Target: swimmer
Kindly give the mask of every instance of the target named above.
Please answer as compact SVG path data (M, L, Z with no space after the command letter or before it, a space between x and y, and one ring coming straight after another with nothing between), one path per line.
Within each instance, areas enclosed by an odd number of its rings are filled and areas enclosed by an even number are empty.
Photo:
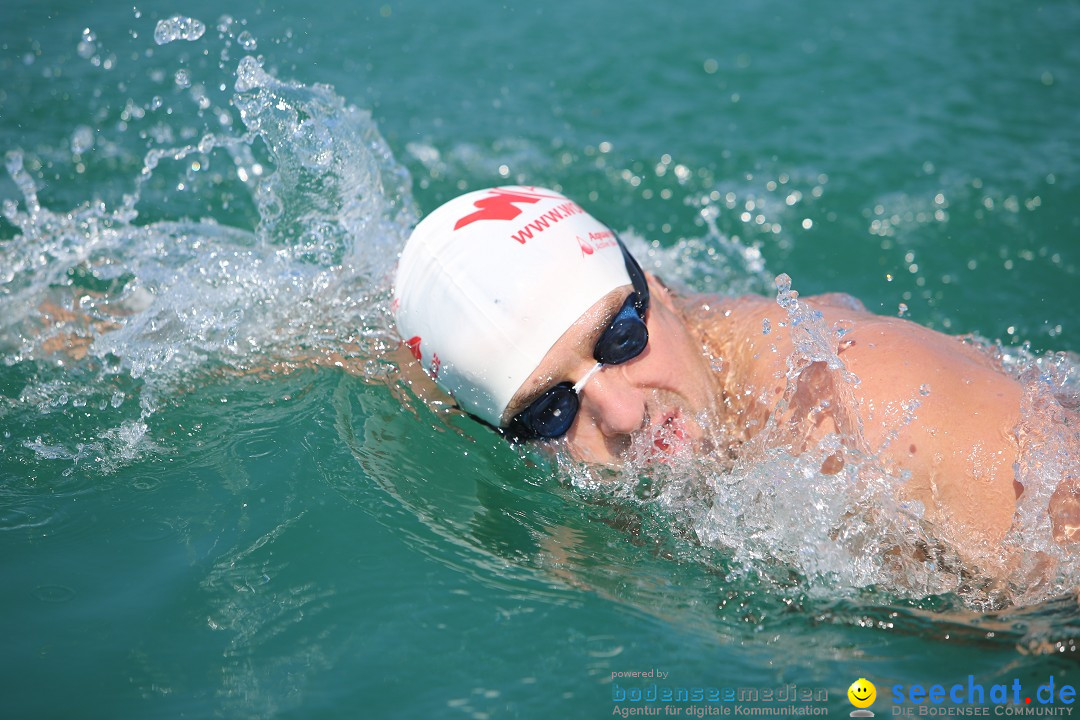
M764 297L681 297L636 262L612 230L561 193L537 187L501 187L467 193L438 208L418 224L401 254L392 303L400 334L412 357L461 408L515 442L544 442L562 438L572 458L588 463L617 466L634 443L644 437L656 460L676 451L740 456L770 422L793 454L801 454L832 433L844 441L824 462L821 473L837 473L854 451L876 453L886 470L903 480L901 496L923 504L925 521L947 532L961 557L985 559L1009 531L1023 488L1015 477L1022 440L1017 436L1023 388L979 348L903 319L873 315L851 296L784 297L819 316L825 327L846 329L832 335L836 361L820 360L789 368L796 346L786 309ZM1080 504L1075 482L1061 482L1050 504L1055 540L1066 545L1079 540Z

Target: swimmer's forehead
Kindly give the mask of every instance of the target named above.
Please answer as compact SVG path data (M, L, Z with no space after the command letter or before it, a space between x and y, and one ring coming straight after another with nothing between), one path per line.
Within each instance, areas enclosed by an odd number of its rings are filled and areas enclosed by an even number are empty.
M594 348L604 331L608 328L630 292L633 292L633 286L629 284L613 290L604 296L580 317L551 348L539 366L513 397L504 414L504 420L511 418L528 406L554 385L567 380L576 381L569 373L579 366L583 359L593 362Z

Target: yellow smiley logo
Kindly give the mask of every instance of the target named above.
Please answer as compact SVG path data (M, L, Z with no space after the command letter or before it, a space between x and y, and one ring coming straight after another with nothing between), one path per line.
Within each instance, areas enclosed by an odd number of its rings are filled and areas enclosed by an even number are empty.
M848 690L848 697L850 702L857 708L866 708L873 704L876 698L876 688L872 683L864 678L860 678L851 685Z

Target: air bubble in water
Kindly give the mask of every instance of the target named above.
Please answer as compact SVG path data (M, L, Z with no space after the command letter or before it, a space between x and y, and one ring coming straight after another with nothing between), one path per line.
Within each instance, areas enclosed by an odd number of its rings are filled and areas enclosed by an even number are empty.
M176 71L174 78L175 83L178 87L183 88L191 87L190 73L185 69L180 69Z
M154 34L155 41L159 46L178 40L195 41L202 37L206 29L205 25L197 19L180 16L174 16L168 19L159 21L156 26Z

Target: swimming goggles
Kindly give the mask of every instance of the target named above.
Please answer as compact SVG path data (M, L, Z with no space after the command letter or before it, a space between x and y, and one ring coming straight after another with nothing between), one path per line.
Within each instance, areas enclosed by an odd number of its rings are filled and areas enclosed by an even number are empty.
M514 416L505 431L513 440L552 439L563 436L573 424L580 405L579 395L586 383L605 365L618 365L637 357L648 344L648 332L645 319L650 299L648 286L641 268L619 239L619 244L633 287L633 291L595 344L593 355L598 364L576 383L562 382L550 388L523 410Z

